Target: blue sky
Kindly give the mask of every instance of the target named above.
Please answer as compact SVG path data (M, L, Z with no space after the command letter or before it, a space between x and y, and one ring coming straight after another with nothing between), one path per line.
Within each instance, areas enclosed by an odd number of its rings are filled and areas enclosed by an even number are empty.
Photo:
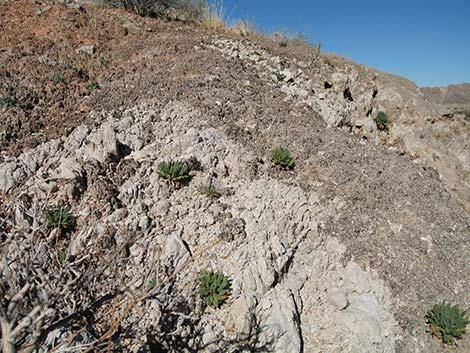
M299 0L284 1L274 0L223 0L227 14L232 19L240 18L252 20L260 29L270 31L281 29L288 29L306 34L310 43L322 43L322 51L331 52L347 57L362 64L409 78L421 86L441 86L453 83L470 82L470 0L413 1L393 0L358 1L328 0L317 1Z

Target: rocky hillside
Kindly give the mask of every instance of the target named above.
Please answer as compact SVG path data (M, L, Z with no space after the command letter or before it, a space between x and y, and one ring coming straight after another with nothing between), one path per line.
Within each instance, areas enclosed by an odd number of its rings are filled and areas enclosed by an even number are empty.
M228 29L210 30L199 25L137 17L124 11L86 4L20 0L0 3L0 237L1 246L0 315L3 351L74 352L399 352L442 352L444 344L430 334L425 315L432 306L443 299L467 309L470 305L470 212L470 123L461 117L443 117L412 82L359 65L292 41L281 44L275 39ZM209 305L201 293L201 271L221 271L231 282L219 305ZM190 170L183 183L167 182L161 168L162 161L180 160ZM282 169L271 162L271 150L279 145L289 149L296 162L293 168ZM470 351L470 337L465 335L454 352ZM383 127L376 120L379 112L385 112L388 120Z

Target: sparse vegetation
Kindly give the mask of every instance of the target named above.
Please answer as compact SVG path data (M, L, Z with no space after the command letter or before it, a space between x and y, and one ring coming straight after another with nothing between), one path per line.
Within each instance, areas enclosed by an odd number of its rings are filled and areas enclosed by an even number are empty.
M465 120L470 121L470 109L459 109L455 110L456 115L457 114L461 114L464 115L465 119Z
M89 91L95 90L100 88L100 86L97 81L93 81L89 83L88 83L86 87Z
M156 17L187 22L199 23L203 26L210 29L217 29L225 27L226 23L226 8L221 1L208 2L204 0L105 0L106 3L114 7L122 7L139 15L145 17ZM248 34L251 29L251 23L243 21L238 21L234 26L240 29L243 35Z
M67 252L64 250L59 250L57 254L57 260L59 265L62 266L65 262L67 258Z
M381 131L388 131L389 129L389 124L390 122L388 116L385 112L380 111L375 119L376 124L378 129Z
M175 186L179 186L185 182L189 179L189 169L188 165L184 162L176 160L168 161L161 162L158 166L158 175L162 178L168 181L171 185Z
M283 169L291 169L295 166L295 162L294 159L289 151L290 150L285 149L281 147L278 147L273 150L271 155L271 159L274 164L274 165L278 166Z
M208 185L203 187L202 186L201 193L204 195L210 198L219 198L221 195L220 191L213 185Z
M0 106L4 106L8 107L12 106L16 106L18 102L16 97L15 90L12 86L7 86L5 90L6 90L6 95L4 96L0 96Z
M430 330L431 334L440 339L446 344L452 345L457 344L457 339L461 339L466 332L466 326L470 323L470 319L466 311L459 308L458 305L452 305L443 301L440 303L434 305L432 309L428 312L426 317Z
M219 29L225 26L226 8L223 6L222 1L217 1L210 3L201 5L202 11L201 19L201 23L205 28L214 29Z
M15 106L17 103L17 101L15 97L11 96L3 96L5 97L0 97L0 106L4 106L8 107L11 106Z
M286 76L282 71L278 70L273 74L277 77L278 82L283 82L285 80Z
M288 29L280 29L270 34L273 40L278 42L280 47L286 47L290 44L297 46L308 46L307 34L302 32L295 31Z
M57 228L64 231L66 230L70 230L73 224L73 216L67 207L59 204L45 211L46 228L50 229L55 229Z
M234 21L231 25L231 27L239 31L239 33L243 36L248 36L253 32L255 31L255 27L253 22L247 19L248 20L239 20L241 19Z
M51 81L56 85L61 83L65 83L66 81L65 77L63 73L59 72L60 73L55 73L52 77Z
M207 306L212 306L218 309L223 303L231 294L231 280L221 272L216 272L204 270L200 274L198 279L199 285L199 292L201 297L204 301Z
M334 65L330 58L326 57L325 56L324 61L328 66L333 67L334 67Z
M463 115L465 120L468 120L466 121L470 122L470 109L456 108L454 108L453 113L454 114L456 114Z
M106 3L115 7L121 7L134 12L140 16L153 17L170 18L191 21L195 21L200 19L207 4L202 0L198 1L186 0L105 0Z
M296 47L293 41L272 42L253 33L247 41L232 27L228 35L193 25L161 21L85 3L80 11L61 5L22 1L17 6L1 5L5 12L0 57L7 59L1 73L0 105L0 148L3 156L0 165L0 241L2 248L0 311L2 349L5 353L32 351L111 351L149 350L166 352L206 351L280 351L309 350L309 342L321 337L318 348L327 350L340 340L345 349L354 348L358 337L372 337L358 349L373 351L378 346L392 352L396 338L412 351L438 349L442 342L428 332L424 315L434 302L423 310L419 299L433 296L433 289L426 286L428 280L460 290L466 253L459 242L466 234L466 215L447 193L442 196L435 176L402 161L404 157L354 140L363 139L332 130L304 103L343 104L341 87L319 54ZM343 268L330 235L342 240L361 237L356 233L376 226L375 218L391 219L398 209L403 211L399 221L404 229L415 229L417 245L404 234L362 242L355 248L360 266L353 264L351 275L363 275L363 258L370 258L385 273L394 272L402 308L390 307L390 299L379 295L387 285L375 281L371 286L371 297L385 314L370 315L382 327L352 327L347 337L342 337L345 319L359 319L364 315L340 309L348 303L338 291L320 295L339 307L334 317L296 313L296 303L315 312L329 311L331 302L320 301L313 285L284 301L286 279L302 285L320 253L331 268ZM427 257L410 268L408 253L422 250L421 239L430 235L447 234L448 251ZM55 208L56 200L70 200L69 208L62 206L73 218L73 231L60 231L68 221ZM358 68L357 86L369 93L373 88L372 73ZM392 316L410 315L418 319L407 322L407 333L400 338ZM438 120L438 125L467 131L463 113L456 119ZM384 160L401 172L391 177L367 162ZM422 228L414 215L427 213L435 219L433 230ZM357 112L348 110L352 121L369 111L368 103L356 98ZM338 72L349 72L356 65L331 55ZM332 271L321 288L333 288L341 279L341 271ZM93 55L75 52L78 43L97 45ZM369 175L380 185L390 180L389 187L363 187ZM395 129L399 112L390 111L390 130ZM191 181L190 186L170 193L166 184L185 185ZM382 261L389 253L376 248L390 249L396 256L390 263ZM325 327L320 336L311 336L310 326ZM284 316L285 326L269 329L279 316ZM280 87L292 82L289 100ZM409 105L417 120L422 116L418 106ZM377 74L377 80L387 90L386 79ZM397 193L404 202L389 203ZM55 72L63 73L54 86L53 77ZM465 352L468 335L463 334L462 347ZM450 217L454 231L446 231ZM446 269L442 264L452 261L456 264ZM274 71L284 76L279 84ZM245 316L234 323L234 314ZM343 105L337 115L346 116ZM353 292L362 282L349 286ZM325 228L316 224L324 218ZM429 279L418 275L427 271Z

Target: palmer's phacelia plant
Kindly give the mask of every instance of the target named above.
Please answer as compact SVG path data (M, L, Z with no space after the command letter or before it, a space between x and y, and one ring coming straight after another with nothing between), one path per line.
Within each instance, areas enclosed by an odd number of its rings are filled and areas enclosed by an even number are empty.
M189 169L188 165L184 162L176 160L168 161L161 162L158 166L158 175L162 178L166 180L173 186L180 186L186 182L189 178Z
M389 124L390 122L387 114L386 113L381 111L381 112L378 113L376 118L375 119L376 124L378 129L381 131L388 131L389 129Z
M86 85L86 89L90 91L96 90L101 88L100 87L99 83L95 81L92 81Z
M275 75L277 80L279 81L277 82L283 82L285 80L286 76L284 73L278 70L273 74Z
M219 308L223 303L231 294L231 280L221 272L216 272L204 270L200 272L198 280L199 286L199 293L204 302L207 306L211 306L215 308Z
M466 311L462 310L458 305L452 305L443 301L442 302L433 306L431 310L429 310L426 316L427 321L431 334L442 340L443 343L451 345L457 345L457 339L461 339L466 332L466 326L470 323L470 319Z
M210 198L219 198L221 195L220 191L213 185L206 185L201 188L201 193L206 196Z
M73 225L73 220L74 222L73 216L68 208L59 204L45 211L44 217L46 221L46 227L49 229L54 229L58 228L62 231L66 231L71 229Z
M294 159L291 154L290 151L282 147L278 147L273 150L272 151L271 155L271 159L274 165L278 166L283 169L291 169L295 166L295 162Z

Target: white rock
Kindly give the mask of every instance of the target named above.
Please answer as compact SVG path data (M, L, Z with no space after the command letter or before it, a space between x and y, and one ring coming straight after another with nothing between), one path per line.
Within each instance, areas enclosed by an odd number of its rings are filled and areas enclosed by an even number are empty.
M194 129L195 128L190 128L186 133L183 139L183 145L185 149L197 144L202 141L201 137L198 130Z
M60 164L56 171L56 177L60 179L69 180L73 180L82 175L83 171L81 166L79 162L73 158L62 158L60 162Z
M360 266L356 262L350 261L347 265L345 271L345 278L344 283L342 288L349 293L349 292L366 293L371 289L369 280L367 272L363 271Z
M168 238L165 247L164 256L167 260L170 265L177 271L179 270L189 258L190 254L186 246L178 233L179 232L173 232Z
M16 163L12 161L13 162L8 162L0 166L0 190L5 193L7 192L15 186L16 181L14 177L14 173L16 169Z
M247 294L243 293L240 297L235 300L230 306L229 316L229 320L233 325L238 338L242 340L249 338L252 332L255 321L254 308L256 304L256 300L254 294Z
M384 317L382 315L381 310L374 295L370 293L364 293L362 294L353 294L349 296L350 300L350 304L343 317L344 325L348 327L353 336L350 339L350 349L361 349L360 352L369 353L381 352L388 353L393 353L390 338L387 337L389 333L383 326Z
M78 54L85 53L83 54L93 55L95 51L95 46L93 45L83 45L74 50Z
M99 130L90 135L82 149L85 159L95 159L102 163L104 163L109 157L114 156L118 156L118 150L116 136L114 128L114 124L112 120L108 120L107 122L103 124Z
M262 324L263 330L259 339L261 343L272 344L276 353L282 353L286 352L293 353L302 352L301 348L302 344L300 334L299 317L293 295L290 290L279 288L271 292L268 297L264 297L262 305L266 309L261 315L263 319Z
M168 200L162 199L163 200L159 200L155 205L155 211L156 215L162 216L166 216L171 206L171 204Z
M334 305L337 309L342 310L346 308L348 304L348 300L346 294L343 289L337 288L333 288L327 291L327 300L328 300L330 304Z

